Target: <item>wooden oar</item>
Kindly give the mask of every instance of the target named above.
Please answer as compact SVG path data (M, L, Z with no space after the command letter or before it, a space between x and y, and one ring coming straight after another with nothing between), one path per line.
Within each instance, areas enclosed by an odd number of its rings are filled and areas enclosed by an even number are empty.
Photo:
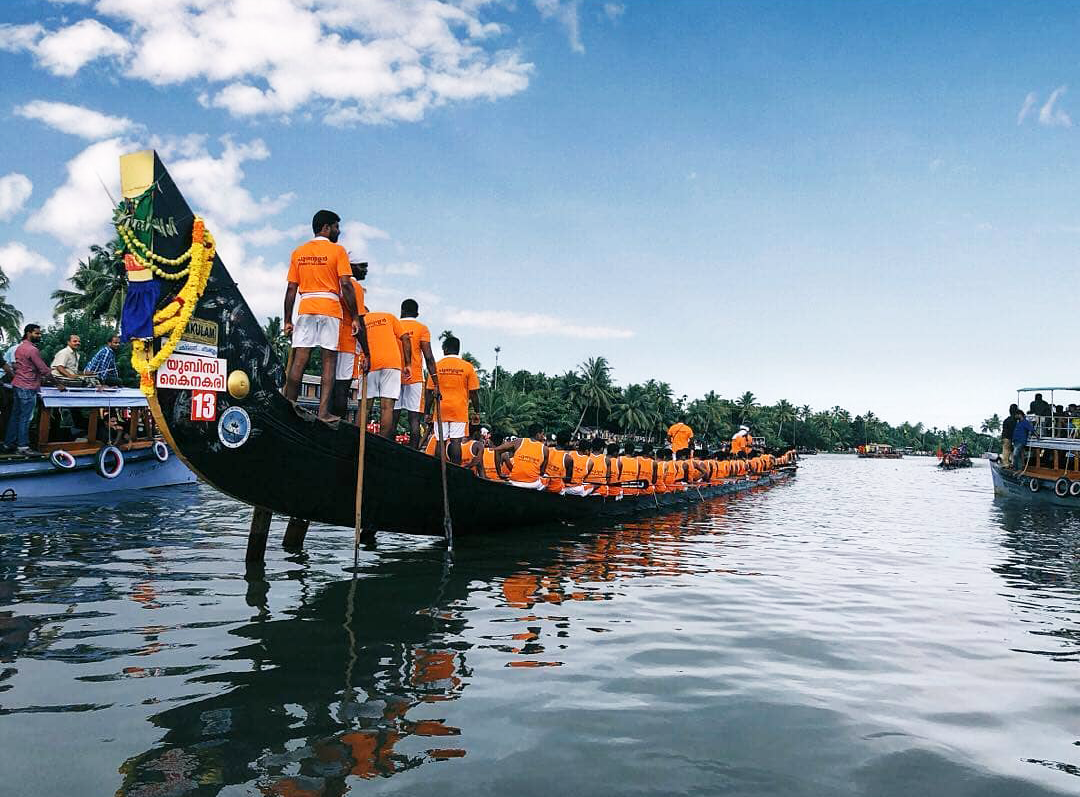
M435 420L438 445L440 452L440 460L444 515L443 522L443 527L449 553L453 554L453 535L448 496L446 463L447 455L446 445L443 435L440 407L441 395L437 388L433 393L435 405L433 416Z
M358 450L358 463L357 482L355 502L355 528L354 559L358 554L362 530L362 510L363 488L365 456L366 432L368 412L367 405L367 374L361 371L360 376L362 386L360 404L358 410L360 425L360 432Z

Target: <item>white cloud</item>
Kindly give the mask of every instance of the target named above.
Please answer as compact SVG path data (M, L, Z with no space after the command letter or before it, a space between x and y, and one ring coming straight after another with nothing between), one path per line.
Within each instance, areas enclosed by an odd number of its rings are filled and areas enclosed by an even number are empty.
M389 234L383 230L359 221L343 220L341 227L341 232L339 243L348 250L351 260L359 261L371 258L370 242L376 240L390 240Z
M11 173L0 178L0 220L7 221L22 208L32 192L33 186L32 182L27 176L20 173Z
M1039 112L1039 123L1045 126L1052 126L1071 127L1072 123L1071 119L1065 111L1055 106L1062 95L1067 91L1067 87L1063 85L1053 91L1047 101L1042 107Z
M139 148L132 142L117 138L111 138L89 146L67 163L67 181L49 196L41 207L32 213L25 226L28 231L49 234L77 253L82 253L90 244L101 243L109 237L113 206L111 197L119 198L119 172L118 163L120 155Z
M1033 110L1037 101L1037 96L1035 92L1029 92L1026 96L1017 117L1017 125L1021 125L1023 123Z
M48 273L54 269L54 265L43 256L29 249L20 242L10 242L0 247L0 268L9 278L13 278L23 273L32 272Z
M284 230L276 228L270 225L266 225L260 228L244 231L241 235L244 241L256 247L267 247L286 242L293 242L298 243L310 237L311 233L310 224L299 224Z
M0 25L0 49L16 52L27 51L33 54L38 64L54 75L67 77L75 74L86 64L104 57L124 57L131 47L124 37L95 19L84 19L77 23L49 32L39 25Z
M113 137L132 130L135 124L128 118L110 116L91 109L66 103L36 100L15 108L15 114L25 118L37 120L59 131L93 140Z
M613 21L622 16L625 11L625 4L614 2L605 2L603 6L604 13L609 20Z
M417 276L421 273L421 269L420 265L414 262L400 262L381 265L377 265L378 273L387 275L410 276Z
M419 120L430 110L451 102L507 97L525 90L534 67L512 49L500 49L491 43L504 29L479 17L489 0L234 0L225 3L206 0L99 0L93 8L99 16L48 33L40 25L0 26L0 48L33 53L39 64L55 74L71 75L96 58L113 57L125 67L124 76L162 86L196 81L201 104L224 109L234 116L283 115L310 109L330 124L347 125ZM559 15L577 17L577 0Z
M580 6L580 0L534 0L535 5L544 19L556 19L565 29L573 52L584 53L585 49L581 39L579 10Z
M456 310L448 314L447 324L459 326L474 326L502 331L517 335L542 335L601 340L630 338L635 334L631 330L604 326L576 324L568 320L542 314L525 314L506 311L490 311Z

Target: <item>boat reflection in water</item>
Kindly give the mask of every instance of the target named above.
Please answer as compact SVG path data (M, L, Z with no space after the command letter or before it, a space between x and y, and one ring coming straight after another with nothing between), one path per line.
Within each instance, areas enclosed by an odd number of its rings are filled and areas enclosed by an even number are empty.
M641 576L700 572L708 563L689 555L692 535L716 534L717 521L727 510L727 500L721 499L666 520L654 520L603 533L574 534L565 528L520 535L509 541L459 548L455 565L448 569L439 548L382 554L376 570L358 578L321 585L283 619L275 619L267 609L268 581L250 579L247 600L260 611L255 621L231 631L245 640L228 658L246 663L242 670L195 676L190 683L221 685L225 693L165 710L150 720L166 730L159 746L122 763L122 795L180 794L255 781L261 793L275 795L340 795L348 792L350 778L388 777L424 764L466 757L467 734L447 721L448 703L465 695L472 675L468 656L497 655L506 667L559 666L558 652L576 630L571 617L552 608L568 602L618 599L617 580ZM502 608L502 622L516 626L504 634L469 634L468 608L486 600ZM549 651L547 637L558 641Z

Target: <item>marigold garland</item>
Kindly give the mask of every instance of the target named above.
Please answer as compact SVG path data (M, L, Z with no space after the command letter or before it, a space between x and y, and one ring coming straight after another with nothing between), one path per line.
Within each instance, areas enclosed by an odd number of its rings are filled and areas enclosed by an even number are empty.
M170 261L147 252L160 262L167 262L174 265L188 260L187 281L168 305L155 313L153 319L155 323L153 330L155 336L170 335L153 358L148 356L146 339L132 340L132 366L140 375L140 388L145 395L152 396L154 392L153 374L175 350L199 300L205 289L216 252L216 245L212 234L205 230L204 220L195 216L192 232L192 244L185 254Z

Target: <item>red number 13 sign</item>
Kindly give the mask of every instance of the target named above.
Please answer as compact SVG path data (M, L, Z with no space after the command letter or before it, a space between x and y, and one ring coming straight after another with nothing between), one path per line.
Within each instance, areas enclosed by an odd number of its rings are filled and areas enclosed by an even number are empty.
M212 391L192 391L190 421L214 421L216 418L216 393Z

